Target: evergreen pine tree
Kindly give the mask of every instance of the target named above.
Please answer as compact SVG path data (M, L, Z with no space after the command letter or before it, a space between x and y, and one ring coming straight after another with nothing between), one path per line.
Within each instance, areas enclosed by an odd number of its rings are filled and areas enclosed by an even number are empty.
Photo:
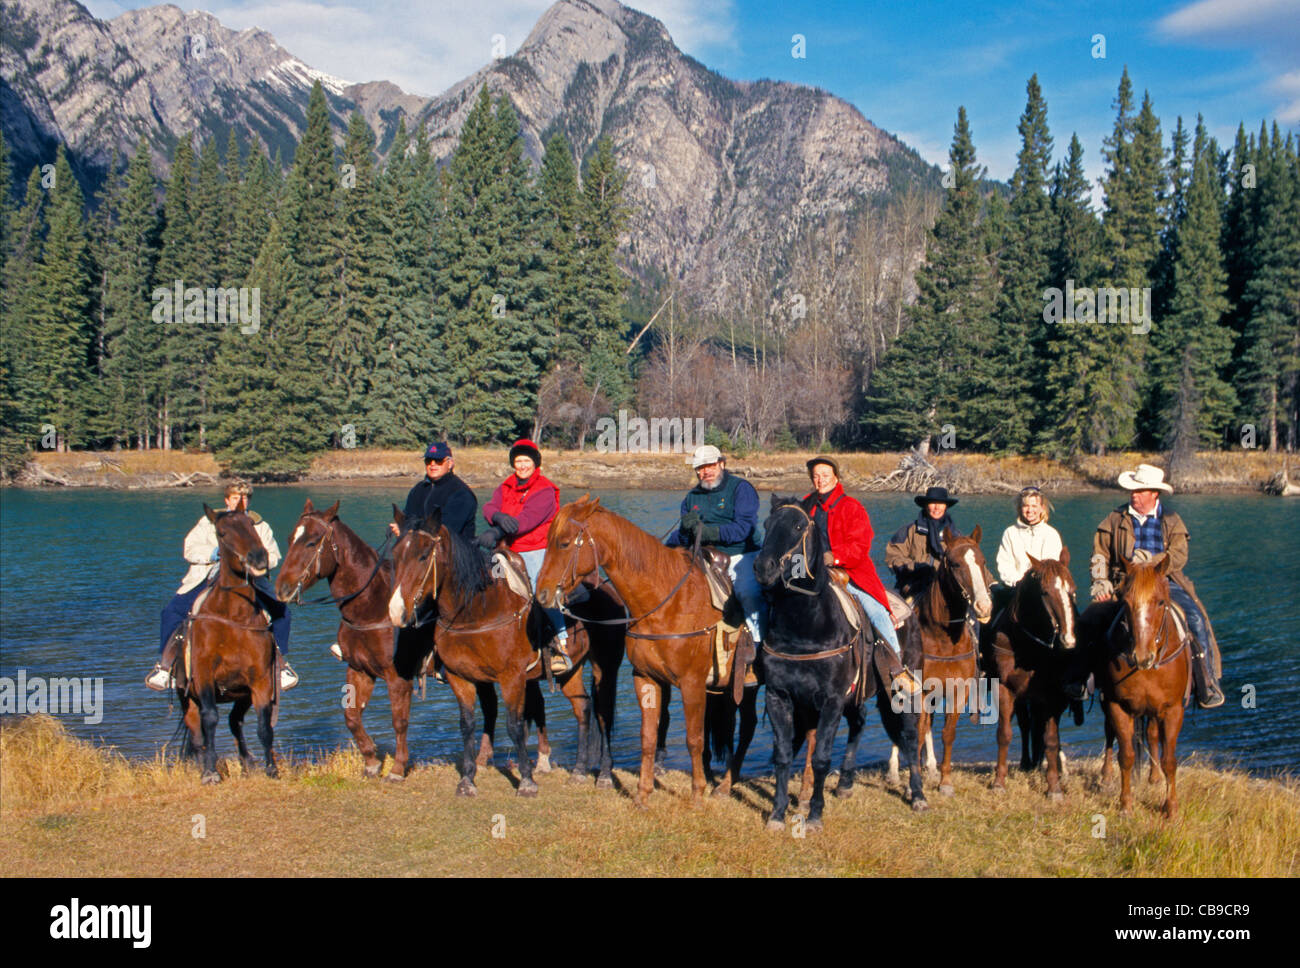
M185 136L178 140L164 199L160 252L155 269L154 288L174 293L179 283L182 291L201 285L193 273L195 241L194 158L191 137ZM155 402L157 410L154 422L156 430L155 445L161 449L170 449L178 440L182 414L192 409L195 398L191 388L191 372L186 368L191 362L186 345L191 336L191 330L206 325L201 314L186 314L186 305L171 305L170 319L164 316L162 342L158 373L160 386Z
M628 282L616 263L618 241L627 220L628 210L623 198L626 175L616 164L610 139L604 136L598 140L582 179L581 229L582 261L581 277L586 284L581 300L593 315L593 339L589 345L588 382L614 404L630 401L632 386L624 349L627 335L623 312Z

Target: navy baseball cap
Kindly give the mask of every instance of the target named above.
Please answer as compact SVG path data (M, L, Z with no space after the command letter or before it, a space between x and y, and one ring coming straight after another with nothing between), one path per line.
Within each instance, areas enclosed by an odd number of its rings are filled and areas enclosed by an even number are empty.
M449 446L444 442L434 442L429 445L424 455L424 460L426 463L432 460L440 462L452 456Z

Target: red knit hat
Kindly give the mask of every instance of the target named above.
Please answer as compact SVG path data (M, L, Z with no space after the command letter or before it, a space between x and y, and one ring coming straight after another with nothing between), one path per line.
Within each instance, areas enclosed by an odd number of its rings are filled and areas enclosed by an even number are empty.
M510 447L508 460L512 466L516 457L522 454L531 458L537 468L541 468L541 455L537 445L528 439L519 439Z

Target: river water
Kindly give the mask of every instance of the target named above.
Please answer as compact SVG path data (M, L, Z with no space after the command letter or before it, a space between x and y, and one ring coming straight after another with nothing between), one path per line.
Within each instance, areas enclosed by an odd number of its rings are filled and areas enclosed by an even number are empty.
M74 734L108 744L132 758L152 757L170 737L177 721L167 696L146 690L141 682L157 656L158 613L175 590L186 567L180 556L183 538L202 512L202 502L220 506L217 490L122 492L6 489L0 493L0 672L14 696L18 678L102 678L102 707L59 716ZM1179 754L1264 775L1300 767L1300 706L1291 692L1300 651L1300 502L1261 496L1176 496L1167 503L1182 515L1192 536L1188 571L1215 624L1223 653L1225 705L1215 711L1189 710L1179 743ZM351 744L340 708L345 669L328 651L338 625L337 609L329 605L294 608L291 656L302 683L283 697L275 743L282 752L304 755ZM382 541L393 503L403 504L409 483L392 486L359 484L261 487L253 505L271 523L282 552L306 497L322 508L340 499L340 516L374 546ZM411 747L416 762L453 759L459 746L456 706L449 689L429 682L428 699L412 704ZM1072 570L1086 602L1087 564L1096 523L1125 497L1118 492L1058 497L1052 519L1073 555ZM604 504L657 535L673 525L682 491L596 491ZM998 538L1013 516L1013 498L972 496L953 509L957 526L967 533L979 523L991 570ZM639 715L626 661L621 670L614 747L615 766L635 769L639 762ZM876 530L872 557L880 564L887 536L916 515L910 496L860 495ZM547 697L548 723L560 765L572 764L577 729L567 702L558 694ZM957 728L956 760L989 761L996 753L995 726L973 726L965 716ZM1102 712L1095 706L1082 727L1062 724L1062 737L1068 754L1097 755L1102 747ZM393 738L386 691L380 684L366 713L366 726L385 752L392 752ZM688 770L680 700L674 697L668 766ZM770 732L762 721L744 771L752 776L770 769ZM876 720L870 720L861 740L861 763L886 757L889 746ZM223 756L234 749L222 715L217 747ZM498 762L503 764L510 750L503 720L498 729ZM572 500L583 492L565 488L561 499ZM835 757L838 762L846 731L841 729ZM768 492L759 489L765 518Z

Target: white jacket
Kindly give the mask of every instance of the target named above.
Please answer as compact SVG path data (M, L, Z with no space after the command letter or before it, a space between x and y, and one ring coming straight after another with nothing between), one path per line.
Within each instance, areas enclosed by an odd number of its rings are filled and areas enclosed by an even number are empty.
M184 594L207 580L209 576L215 574L219 564L212 557L218 546L215 528L205 515L201 517L184 539L183 556L190 565L176 594ZM270 569L274 569L280 561L280 553L269 524L255 512L248 512L254 523L256 531L267 551Z
M1059 533L1046 522L1031 526L1018 518L1015 523L1005 530L996 557L996 564L1000 580L1006 585L1016 584L1030 568L1029 554L1040 560L1052 559L1059 560L1063 546Z

